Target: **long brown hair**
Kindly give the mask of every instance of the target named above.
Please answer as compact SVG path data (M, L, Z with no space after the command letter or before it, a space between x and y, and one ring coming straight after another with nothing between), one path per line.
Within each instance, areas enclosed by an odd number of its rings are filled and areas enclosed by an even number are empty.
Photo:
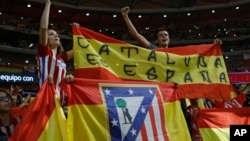
M64 49L62 45L61 38L59 37L60 40L60 44L58 48L57 49L57 55L61 55L64 51ZM48 28L48 32L50 30L53 30L57 32L57 31L55 29L51 28L49 29ZM58 36L60 35L57 33L58 35Z
M64 51L64 49L61 43L61 42L60 40L60 44L57 50L57 55L61 55Z

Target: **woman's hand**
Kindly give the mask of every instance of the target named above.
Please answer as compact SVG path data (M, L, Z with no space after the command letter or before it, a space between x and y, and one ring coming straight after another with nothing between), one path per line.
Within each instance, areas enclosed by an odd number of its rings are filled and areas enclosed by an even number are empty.
M49 74L48 79L49 84L53 84L54 83L53 78L54 77L50 75Z
M68 76L67 74L65 78L66 82L71 83L73 82L74 76L70 74Z

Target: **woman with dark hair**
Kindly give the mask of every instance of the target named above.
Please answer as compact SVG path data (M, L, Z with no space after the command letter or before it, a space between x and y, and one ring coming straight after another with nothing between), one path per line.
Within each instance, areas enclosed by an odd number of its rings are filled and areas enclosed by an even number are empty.
M22 116L25 112L26 106L24 106L28 103L24 103L17 107L12 107L12 99L10 94L4 90L0 90L0 140L3 141L7 141L8 138L13 134L15 126L18 124Z

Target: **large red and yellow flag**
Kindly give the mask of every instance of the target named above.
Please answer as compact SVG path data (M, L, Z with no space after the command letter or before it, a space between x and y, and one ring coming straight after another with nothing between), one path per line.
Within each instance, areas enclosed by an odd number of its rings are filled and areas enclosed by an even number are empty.
M176 83L180 84L178 91L180 98L199 98L203 97L207 98L224 99L230 99L230 84L226 68L220 46L213 44L208 44L196 45L157 50L150 50L134 45L106 36L83 27L73 25L73 35L75 70L75 76L78 77L99 79L120 80L137 80L144 81L163 82Z
M250 112L250 108L246 107L242 107L244 108L222 108L206 109L202 109L200 110L200 114L197 120L197 121L199 128L203 141L229 141L230 139L230 125L249 125L250 123L250 116L249 118Z
M8 140L11 141L17 141L21 140L26 141L66 141L68 140L67 136L66 119L61 107L61 105L59 101L59 99L56 95L55 86L51 84L50 84L46 81L38 93L36 97L29 106L27 112L22 118L20 122L15 128L13 136Z
M146 82L124 81L98 80L91 79L75 78L73 84L61 83L63 89L67 88L68 98L68 129L69 141L77 141L81 140L88 141L133 141L137 140L150 141L191 141L187 125L180 107L180 103L177 96L174 92L174 85L167 83L156 83Z

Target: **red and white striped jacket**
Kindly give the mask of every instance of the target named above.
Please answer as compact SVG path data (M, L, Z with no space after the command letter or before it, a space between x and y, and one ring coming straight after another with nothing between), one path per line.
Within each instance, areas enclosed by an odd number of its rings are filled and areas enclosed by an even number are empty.
M44 46L43 47L40 43L38 46L37 57L38 70L39 86L41 87L46 79L48 78L48 75L53 76L53 80L56 87L56 91L61 101L64 99L65 95L62 90L61 90L59 85L61 81L66 75L66 65L65 61L67 60L67 54L65 53L60 54L62 55L58 55L52 52L48 45Z

